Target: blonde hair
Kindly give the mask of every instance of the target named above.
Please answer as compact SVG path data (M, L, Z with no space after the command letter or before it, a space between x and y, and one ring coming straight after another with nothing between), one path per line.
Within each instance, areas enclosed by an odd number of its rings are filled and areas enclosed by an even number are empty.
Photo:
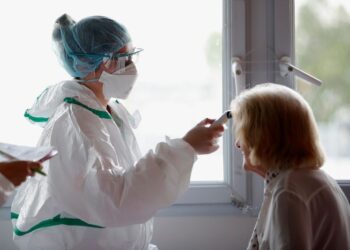
M320 168L324 162L324 154L320 144L315 120L311 109L309 105L300 94L293 90L281 85L269 83L265 83L245 91L232 101L231 106L234 122L234 128L235 134L241 145L247 147L250 153L248 156L252 164L265 166L268 169L310 168Z

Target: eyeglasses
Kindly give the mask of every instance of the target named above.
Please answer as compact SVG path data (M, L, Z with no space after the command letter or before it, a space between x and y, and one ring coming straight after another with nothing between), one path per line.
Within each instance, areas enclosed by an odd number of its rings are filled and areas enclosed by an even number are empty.
M140 52L144 50L140 48L133 48L133 49L127 52L111 54L113 55L106 59L112 63L114 60L114 64L115 62L117 66L117 69L121 69L126 67L131 64L137 65L136 64L138 63L139 57Z
M106 64L107 62L106 66L108 67L113 64L117 71L118 70L125 68L130 65L135 65L138 63L139 57L139 53L144 49L139 48L135 48L127 52L113 54L110 58L107 59Z
M100 58L102 57L107 59L117 59L126 58L123 60L128 61L136 62L139 54L139 53L144 50L141 48L133 48L133 49L127 52L123 53L119 53L103 54L85 53L80 53L70 52L69 55L72 55L82 57L93 57Z
M127 52L123 53L116 53L114 54L109 58L113 59L117 59L124 58L128 59L125 61L133 61L133 63L135 59L133 58L138 57L138 56L141 51L143 51L143 49L141 48L133 48L133 49Z

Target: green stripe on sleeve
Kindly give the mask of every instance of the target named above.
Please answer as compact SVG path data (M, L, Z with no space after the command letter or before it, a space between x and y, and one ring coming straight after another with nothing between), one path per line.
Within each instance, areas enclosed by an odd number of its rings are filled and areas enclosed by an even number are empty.
M57 226L59 225L74 226L90 227L95 228L105 228L100 226L87 223L79 219L71 218L61 218L59 214L51 219L48 219L40 222L29 229L25 231L22 231L15 226L12 231L18 236L22 236L30 233L36 230L48 227ZM18 214L11 212L11 219L16 219L20 216Z

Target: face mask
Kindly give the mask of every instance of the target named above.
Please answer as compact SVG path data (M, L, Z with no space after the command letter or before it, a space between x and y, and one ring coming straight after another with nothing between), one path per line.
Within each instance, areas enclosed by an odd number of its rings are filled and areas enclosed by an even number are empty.
M105 71L103 71L99 79L99 81L103 83L103 92L104 96L108 99L112 97L122 99L126 99L130 93L137 78L137 73L136 68L134 64L130 64L130 65L111 74Z

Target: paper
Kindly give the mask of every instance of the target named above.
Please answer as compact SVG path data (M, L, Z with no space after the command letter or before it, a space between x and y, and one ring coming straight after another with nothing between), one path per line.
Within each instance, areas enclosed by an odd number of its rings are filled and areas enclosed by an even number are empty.
M57 154L59 152L52 147L33 147L16 145L3 143L0 143L0 161L10 161L17 160L34 161L42 163L43 162L51 158Z

